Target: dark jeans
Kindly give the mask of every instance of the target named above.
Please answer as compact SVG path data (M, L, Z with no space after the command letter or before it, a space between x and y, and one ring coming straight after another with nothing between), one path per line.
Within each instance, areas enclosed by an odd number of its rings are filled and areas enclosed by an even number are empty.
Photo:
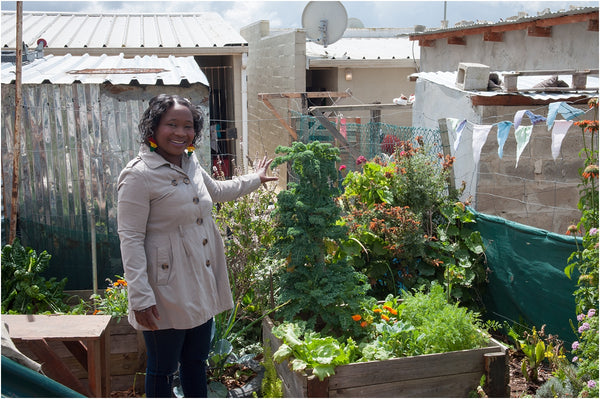
M184 397L207 397L206 361L208 357L210 346L211 332L213 320L212 319L202 325L191 329L183 330L170 329L151 331L143 331L147 352L147 366L145 382L146 397L173 397L172 387L173 376L179 366L179 375Z

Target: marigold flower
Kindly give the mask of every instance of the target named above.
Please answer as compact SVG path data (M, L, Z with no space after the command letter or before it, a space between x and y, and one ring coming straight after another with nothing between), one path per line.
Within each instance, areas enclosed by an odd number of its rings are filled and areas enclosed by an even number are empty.
M107 287L106 290L107 293L112 291L112 288L111 287Z
M118 283L123 286L127 286L127 282L124 280L121 279L117 280L117 282Z
M598 165L597 165L592 164L587 166L584 170L581 176L587 179L592 178L597 178L599 175L599 169Z
M382 313L381 317L383 320L387 321L391 320L390 319L387 315L383 314Z
M383 309L389 311L387 312L391 312L393 310L390 306L386 305L385 306L384 304Z
M381 313L382 311L381 309L377 308L376 308L372 310L374 311L373 312L377 313Z
M361 315L355 314L357 315L353 315L352 318L354 321L358 321L361 320L362 316L361 318Z
M363 328L367 326L367 322L365 321L364 321L360 323L360 326Z
M95 311L94 309L93 315L95 315L101 312L99 311L101 310L96 309Z

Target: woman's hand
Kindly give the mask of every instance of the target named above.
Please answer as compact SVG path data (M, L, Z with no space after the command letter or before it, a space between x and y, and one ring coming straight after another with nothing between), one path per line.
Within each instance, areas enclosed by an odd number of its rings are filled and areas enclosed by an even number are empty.
M143 310L134 310L134 314L137 322L144 327L153 330L157 330L158 328L155 322L155 319L160 319L158 311L156 305L150 307Z
M259 161L256 167L256 173L259 175L261 183L266 183L266 182L278 180L278 177L272 176L267 176L267 170L269 167L272 161L272 159L267 159L266 155L262 160Z

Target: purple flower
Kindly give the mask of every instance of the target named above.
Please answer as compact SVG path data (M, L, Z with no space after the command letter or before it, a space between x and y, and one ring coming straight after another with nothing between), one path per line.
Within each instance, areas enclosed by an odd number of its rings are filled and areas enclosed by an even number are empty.
M593 380L589 380L587 383L588 387L592 389L596 387L596 382Z
M587 317L590 318L594 316L595 316L596 312L596 310L594 309L589 309L588 314L587 312Z
M578 361L578 357L576 356L575 355L572 359L573 364L574 363Z
M584 314L581 314L577 315L577 320L579 321L583 321L585 317L585 315Z
M581 333L590 329L590 327L589 323L585 322L579 327L578 332Z
M361 165L362 163L366 163L367 161L367 159L363 156L362 155L360 156L356 159L356 165Z
M578 341L574 341L572 344L572 350L575 350L579 348L579 343Z
M589 231L589 235L596 235L598 233L598 229L596 228L591 228Z

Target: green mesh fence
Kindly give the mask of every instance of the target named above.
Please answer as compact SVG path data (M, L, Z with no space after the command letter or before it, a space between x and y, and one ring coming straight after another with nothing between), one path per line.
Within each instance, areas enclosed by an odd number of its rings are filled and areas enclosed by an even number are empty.
M292 116L298 136L298 140L305 143L316 141L331 143L340 149L342 161L349 169L355 170L355 155L362 156L369 160L382 153L389 152L393 147L393 141L390 136L402 141L413 141L420 136L427 151L434 156L443 152L440 131L436 129L417 127L398 126L380 122L356 123L342 123L336 120L329 119L339 132L346 137L348 146L336 139L330 132L316 117L293 112Z

